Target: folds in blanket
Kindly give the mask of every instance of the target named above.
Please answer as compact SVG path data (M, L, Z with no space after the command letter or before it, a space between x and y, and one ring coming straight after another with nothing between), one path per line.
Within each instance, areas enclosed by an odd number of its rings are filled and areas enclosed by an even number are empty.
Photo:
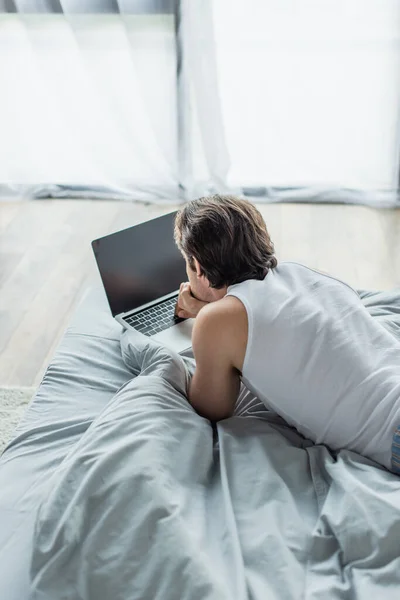
M37 518L31 569L31 600L107 600L117 598L164 600L190 600L275 599L368 597L371 589L379 599L385 580L400 584L399 533L400 479L352 453L340 453L335 461L324 446L305 447L301 437L288 439L287 430L272 420L274 415L236 417L217 423L218 449L213 443L212 429L169 384L155 375L137 379L120 391L84 435L74 451L55 472ZM390 588L384 598L394 599Z
M203 556L198 551L204 544L205 519L204 500L213 460L212 429L209 422L198 416L181 393L176 392L170 384L158 376L150 375L145 378L138 377L119 391L83 436L75 449L57 470L49 482L48 496L40 507L35 530L34 551L31 564L32 599L85 598L100 600L114 598L174 598L176 582L180 582L182 589L198 589L198 597L207 597L207 587L212 577ZM200 571L204 572L197 583L193 583ZM198 552L195 561L187 559Z
M175 388L175 390L183 394L187 394L190 378L190 373L186 366L184 361L180 355L157 342L134 330L125 330L121 336L121 352L124 363L132 372L136 376L143 376L154 375L162 378Z

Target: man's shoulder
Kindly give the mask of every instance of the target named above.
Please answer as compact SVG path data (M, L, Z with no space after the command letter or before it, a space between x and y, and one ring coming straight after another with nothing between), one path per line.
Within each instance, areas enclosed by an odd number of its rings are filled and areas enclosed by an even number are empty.
M248 331L247 312L241 301L233 296L226 296L203 307L197 316L192 338L194 355L208 355L208 360L215 361L219 364L225 361L240 372L242 371L247 342Z
M220 300L211 303L202 308L197 316L193 332L193 336L194 342L193 347L198 347L207 348L207 352L213 354L221 352L228 357L231 363L240 370L242 366L247 343L248 329L247 312L243 304L238 298L231 296L226 296Z
M228 323L231 321L246 315L246 310L242 302L237 297L229 295L227 295L215 302L211 302L202 308L198 316L202 315L202 319L211 322L217 322Z

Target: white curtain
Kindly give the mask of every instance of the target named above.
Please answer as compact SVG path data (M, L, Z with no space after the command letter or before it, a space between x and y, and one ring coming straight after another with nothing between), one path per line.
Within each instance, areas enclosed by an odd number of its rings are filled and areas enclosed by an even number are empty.
M311 200L355 202L388 206L397 201L400 135L400 1L394 0L185 0L183 14L188 56L186 73L190 89L188 93L193 110L191 129L194 179L204 192L226 188L258 196L259 200ZM204 26L204 5L212 14L213 27Z
M51 14L29 15L2 14L0 20L0 182L3 197L54 195L128 198L146 200L177 197L179 183L177 157L176 79L176 50L173 15L127 15L111 14L69 15Z
M399 203L400 121L400 0L179 0L86 0L0 0L0 11L14 9L14 14L0 13L0 196L64 196L138 199L152 201L186 199L213 192L243 193L260 201L337 201L389 206ZM34 8L42 14L26 14Z

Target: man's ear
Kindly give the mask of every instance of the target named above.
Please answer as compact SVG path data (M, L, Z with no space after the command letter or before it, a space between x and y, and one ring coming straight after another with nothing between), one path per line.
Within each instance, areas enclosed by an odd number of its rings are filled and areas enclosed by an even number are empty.
M202 275L202 270L200 264L194 256L193 259L195 267L196 274L199 279Z

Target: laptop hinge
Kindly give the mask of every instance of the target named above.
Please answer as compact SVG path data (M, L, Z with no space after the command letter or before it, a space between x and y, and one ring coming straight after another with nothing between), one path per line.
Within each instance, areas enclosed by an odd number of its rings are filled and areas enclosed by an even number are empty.
M171 298L178 296L178 290L164 296L160 297L155 300L140 306L132 310L116 315L119 319L123 319L134 314L140 313L142 311L146 309L161 303Z

